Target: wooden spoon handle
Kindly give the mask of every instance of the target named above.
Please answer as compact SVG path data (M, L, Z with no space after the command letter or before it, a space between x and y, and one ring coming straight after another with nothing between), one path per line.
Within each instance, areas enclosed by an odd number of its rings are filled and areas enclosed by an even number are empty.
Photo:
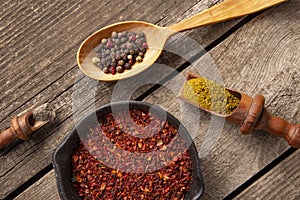
M300 124L291 124L289 123L285 120L279 117L271 115L265 108L259 122L255 128L257 130L263 130L268 132L276 136L283 138L287 141L289 145L295 148L300 148Z
M210 8L188 19L182 21L176 24L170 26L165 28L178 32L189 29L195 28L200 26L212 24L228 20L256 12L278 4L288 0L225 0L225 1Z

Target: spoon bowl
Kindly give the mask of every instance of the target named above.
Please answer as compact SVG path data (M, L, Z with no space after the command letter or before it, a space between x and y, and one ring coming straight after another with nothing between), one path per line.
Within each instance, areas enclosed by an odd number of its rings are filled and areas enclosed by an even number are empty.
M165 30L165 28L157 26L153 24L148 23L139 21L124 21L126 22L121 22L110 25L99 30L86 39L80 47L77 56L78 64L80 69L88 76L92 78L97 80L108 81L112 81L130 77L135 75L143 71L153 64L160 55L165 43L161 41L162 35L171 34L171 31ZM112 32L114 31L118 32L129 31L129 30L143 32L146 37L148 48L144 58L140 63L136 62L131 70L127 70L122 73L113 74L106 74L99 68L92 63L92 58L96 56L96 54L93 50L100 42L102 38L106 38L110 37Z
M261 1L253 0L225 0L225 1L210 8L176 24L166 27L161 27L150 23L139 21L128 21L116 23L105 27L95 32L84 41L80 47L77 54L77 63L84 74L94 79L104 81L114 81L131 77L140 73L152 65L160 55L167 40L170 36L178 32L202 26L216 23L224 21L246 15L262 10L286 1L287 0L259 0ZM130 30L135 31L143 32L146 37L148 48L142 63L135 63L130 70L126 70L122 73L117 73L113 75L104 73L103 71L92 63L92 58L96 56L96 53L92 50L100 43L101 39L110 37L113 31L119 32L130 31Z

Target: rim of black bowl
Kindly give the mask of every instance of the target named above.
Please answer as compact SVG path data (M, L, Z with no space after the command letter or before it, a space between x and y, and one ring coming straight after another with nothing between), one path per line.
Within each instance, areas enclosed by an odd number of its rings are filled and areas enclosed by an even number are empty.
M192 159L192 165L193 169L192 176L192 181L189 190L185 196L185 200L196 200L200 199L204 189L204 185L203 178L201 170L200 161L195 145L190 135L184 126L180 122L180 121L168 112L157 106L145 102L137 101L120 101L107 104L98 108L84 117L80 121L71 131L64 140L55 151L53 155L53 165L58 189L61 199L66 200L81 200L71 182L72 173L71 168L71 156L73 152L75 145L80 139L78 135L77 131L83 128L82 126L86 127L88 124L92 124L96 123L95 119L99 118L108 113L111 112L111 106L114 110L124 110L125 106L129 107L131 109L135 108L144 111L148 111L151 107L151 111L158 115L167 114L167 121L174 126L178 127L178 132L185 142L190 145L188 149Z

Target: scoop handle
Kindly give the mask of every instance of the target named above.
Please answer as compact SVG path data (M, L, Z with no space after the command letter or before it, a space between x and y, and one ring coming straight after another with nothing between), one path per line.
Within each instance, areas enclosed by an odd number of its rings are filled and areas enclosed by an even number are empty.
M178 32L198 27L202 26L216 23L228 20L246 15L257 12L270 7L286 1L288 0L225 0L225 1L210 8L192 17L170 26L165 28L175 31L173 32Z
M252 132L252 130L263 130L272 134L279 137L283 138L287 141L289 145L295 148L300 148L300 124L292 124L281 118L270 114L264 106L265 102L265 97L259 94L253 97L250 103L248 103L249 107L248 111L246 113L245 117L242 121L241 125L240 130L242 134L248 134Z
M264 110L261 117L260 124L259 122L255 129L259 130L263 130L268 132L276 136L283 138L287 141L289 145L295 148L300 148L300 124L292 124L281 118L273 115L269 113L265 108Z
M0 137L0 149L11 142L17 139L18 137L15 133L13 129L9 128L1 132Z
M12 117L11 122L11 126L7 129L1 132L0 135L0 149L11 142L17 139L28 140L30 136L30 135L33 131L32 127L28 121L28 119L32 114L32 112L29 112L19 117L17 116Z

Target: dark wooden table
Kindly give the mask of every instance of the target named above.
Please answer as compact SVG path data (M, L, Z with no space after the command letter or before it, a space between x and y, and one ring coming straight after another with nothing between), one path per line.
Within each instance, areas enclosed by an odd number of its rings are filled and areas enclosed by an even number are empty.
M1 104L0 129L9 127L11 117L36 103L48 102L55 108L57 116L54 121L35 133L29 141L17 141L0 150L0 199L59 199L52 162L52 155L54 151L74 126L77 120L96 107L109 103L114 99L123 99L122 93L112 93L121 82L98 82L90 79L81 73L76 63L76 52L83 40L92 33L100 28L115 22L129 20L140 20L164 26L176 23L220 2L216 0L165 1L159 0L148 1L72 0L28 0L22 1L2 0L0 4L0 60L0 98ZM259 93L266 97L266 106L271 113L284 118L292 123L300 123L300 0L290 1L259 13L223 23L195 29L173 36L158 62L168 68L153 67L137 77L124 81L128 84L135 84L135 80L147 80L148 83L132 92L130 99L149 102L161 106L183 121L185 116L194 114L196 109L177 100L175 92L181 85L180 77L191 71L197 71L211 76L216 74L224 85L252 96ZM201 158L205 185L204 199L300 199L300 151L289 147L284 140L261 131L246 136L239 134L239 127L200 111L201 121L193 126L187 122ZM191 40L201 45L207 52L185 45L185 39ZM167 48L180 50L179 56L170 52ZM193 60L193 66L183 59L183 55ZM84 98L78 100L78 93Z

